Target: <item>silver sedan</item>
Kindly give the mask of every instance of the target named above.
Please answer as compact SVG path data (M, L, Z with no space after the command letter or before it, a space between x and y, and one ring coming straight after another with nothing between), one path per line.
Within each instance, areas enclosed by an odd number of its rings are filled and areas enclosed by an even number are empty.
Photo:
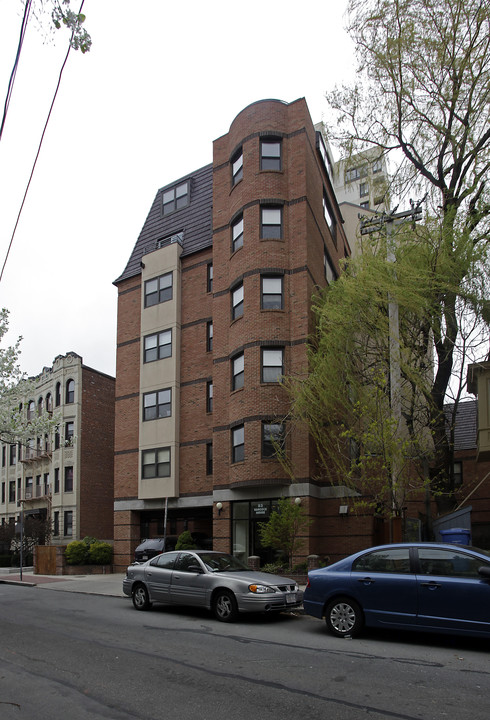
M303 594L295 581L287 578L249 569L233 556L222 552L198 551L174 551L161 554L145 563L129 565L123 583L123 592L132 599L134 607L138 610L148 610L154 602L174 605L203 607L212 610L216 618L223 622L233 622L241 612L271 612L290 611L302 605Z

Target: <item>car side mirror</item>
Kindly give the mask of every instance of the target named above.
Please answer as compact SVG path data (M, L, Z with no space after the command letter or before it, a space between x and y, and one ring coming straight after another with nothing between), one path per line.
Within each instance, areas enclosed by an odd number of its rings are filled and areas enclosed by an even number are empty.
M482 577L486 579L490 579L490 566L485 565L478 568L478 574Z
M201 574L203 572L201 567L197 564L193 564L188 566L187 570L190 572Z

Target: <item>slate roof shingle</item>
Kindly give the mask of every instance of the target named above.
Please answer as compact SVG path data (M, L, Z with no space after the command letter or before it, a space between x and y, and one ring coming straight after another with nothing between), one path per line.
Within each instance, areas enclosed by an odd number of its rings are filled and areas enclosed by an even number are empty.
M184 235L182 256L187 255L198 251L212 245L212 164L209 164L158 190L145 222L124 271L114 282L115 284L141 273L141 260L144 255L158 248L158 243L182 231ZM190 204L168 215L163 216L162 209L162 192L188 179L190 180Z

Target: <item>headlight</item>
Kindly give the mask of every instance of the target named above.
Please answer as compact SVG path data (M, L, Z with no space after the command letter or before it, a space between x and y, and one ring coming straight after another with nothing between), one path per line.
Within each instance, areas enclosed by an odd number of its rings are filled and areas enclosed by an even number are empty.
M262 585L258 584L251 584L248 588L250 592L258 594L270 593L274 593L275 589L269 586Z

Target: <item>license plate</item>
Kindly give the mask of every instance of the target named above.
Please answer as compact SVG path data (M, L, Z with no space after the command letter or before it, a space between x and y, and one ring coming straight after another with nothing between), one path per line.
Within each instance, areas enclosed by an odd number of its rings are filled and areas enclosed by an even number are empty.
M297 598L296 593L290 593L286 595L286 604L291 604L296 602Z

